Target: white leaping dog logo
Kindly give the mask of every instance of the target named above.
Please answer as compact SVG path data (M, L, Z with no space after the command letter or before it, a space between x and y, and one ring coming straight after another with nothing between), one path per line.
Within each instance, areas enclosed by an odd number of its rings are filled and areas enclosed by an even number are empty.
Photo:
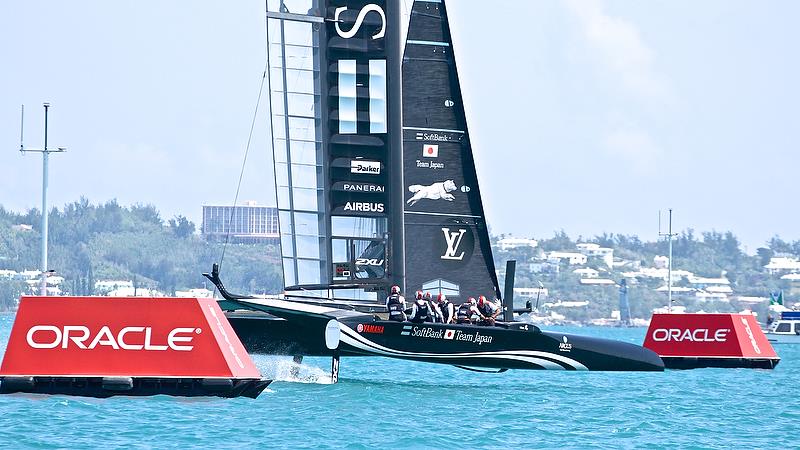
M428 186L418 185L412 185L407 189L414 194L407 202L408 206L412 206L422 199L454 201L455 197L450 192L456 191L457 187L453 180L446 180L448 181L434 183Z

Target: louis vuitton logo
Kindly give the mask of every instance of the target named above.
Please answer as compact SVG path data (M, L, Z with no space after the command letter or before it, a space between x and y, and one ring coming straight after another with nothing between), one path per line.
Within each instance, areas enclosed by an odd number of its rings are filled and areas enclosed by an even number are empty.
M457 257L456 254L458 251L465 233L466 233L467 229L460 229L451 232L449 228L442 227L442 231L446 240L447 248L444 255L441 256L441 259L462 261L466 252L462 251Z

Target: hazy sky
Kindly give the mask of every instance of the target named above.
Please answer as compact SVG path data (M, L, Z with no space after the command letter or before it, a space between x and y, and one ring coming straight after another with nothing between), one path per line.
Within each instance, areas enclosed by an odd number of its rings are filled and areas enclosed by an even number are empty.
M800 1L496 1L456 0L448 3L466 108L489 223L493 232L545 238L562 228L573 237L615 232L656 239L658 209L675 208L675 229L734 231L752 252L773 235L800 240L800 210L797 206L800 129L800 63L798 57ZM41 206L41 156L19 154L19 107L26 104L25 146L42 147L44 101L51 102L49 145L68 147L68 153L51 156L50 204L60 206L83 195L96 202L116 198L121 204L153 203L166 218L182 213L199 223L202 203L232 203L265 61L263 1L2 1L0 16L0 205L18 210ZM266 109L261 109L240 199L274 205Z

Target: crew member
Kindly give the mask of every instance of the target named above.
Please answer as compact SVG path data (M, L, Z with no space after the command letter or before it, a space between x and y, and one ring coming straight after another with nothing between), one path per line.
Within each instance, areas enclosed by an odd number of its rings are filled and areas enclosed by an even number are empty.
M406 302L404 298L400 293L400 287L395 285L391 287L391 293L387 298L385 303L389 314L389 320L401 322L408 320L405 313L406 306Z
M479 313L476 307L476 300L471 296L465 303L461 304L457 310L455 315L456 319L456 323L461 324L469 324L474 323L474 317L478 317Z
M438 301L434 301L430 292L425 292L425 301L427 302L431 312L431 321L437 323L444 323L443 316L442 312L439 306Z
M415 323L433 322L433 318L430 304L423 296L421 291L418 291L415 300L412 304L411 309L411 313L408 320Z
M437 305L441 313L442 317L442 323L455 323L455 308L452 302L448 300L445 294L440 293L437 298Z
M500 312L500 308L493 302L489 301L484 295L480 295L478 301L478 308L480 315L480 324L483 325L491 326L495 325L495 321Z

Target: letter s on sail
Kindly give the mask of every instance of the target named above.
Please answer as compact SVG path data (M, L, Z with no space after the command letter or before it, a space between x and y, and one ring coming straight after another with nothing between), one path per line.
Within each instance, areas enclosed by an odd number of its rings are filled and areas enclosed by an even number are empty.
M335 11L334 17L337 34L343 38L348 39L354 37L360 28L367 14L371 11L379 13L382 20L382 25L380 31L371 38L374 39L384 38L386 28L386 17L382 8L375 4L366 4L360 11L354 25L350 30L346 32L341 29L339 25L339 17L342 12L348 9L346 6L336 8Z

